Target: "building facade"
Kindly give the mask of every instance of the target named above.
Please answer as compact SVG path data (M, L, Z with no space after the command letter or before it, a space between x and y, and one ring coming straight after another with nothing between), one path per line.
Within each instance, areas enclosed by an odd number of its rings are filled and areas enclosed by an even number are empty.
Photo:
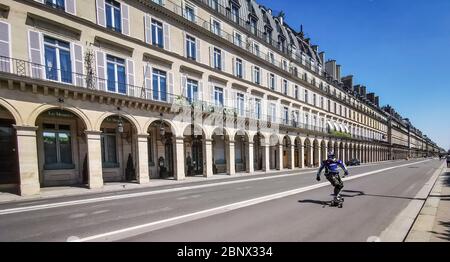
M422 135L398 124L392 114L380 108L378 97L361 86L353 86L352 77L340 77L341 67L333 60L325 61L325 54L300 32L294 30L268 8L259 5L253 0L95 0L2 0L0 4L0 126L1 130L0 161L0 188L14 188L22 195L38 194L41 187L67 185L87 185L91 188L100 188L106 182L124 181L147 183L153 179L170 178L181 180L188 176L212 176L216 174L267 172L317 167L328 151L334 151L343 161L358 157L363 162L374 162L398 158L406 150L409 157L430 156L439 149Z

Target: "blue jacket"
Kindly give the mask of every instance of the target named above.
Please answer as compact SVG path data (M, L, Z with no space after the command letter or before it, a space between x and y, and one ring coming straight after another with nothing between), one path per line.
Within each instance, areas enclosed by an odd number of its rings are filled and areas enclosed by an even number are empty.
M348 171L344 163L340 160L326 160L322 162L322 163L317 174L319 177L323 169L325 169L325 175L330 174L328 173L339 174L338 166L339 167L341 167L344 171L346 176L347 174L348 176Z

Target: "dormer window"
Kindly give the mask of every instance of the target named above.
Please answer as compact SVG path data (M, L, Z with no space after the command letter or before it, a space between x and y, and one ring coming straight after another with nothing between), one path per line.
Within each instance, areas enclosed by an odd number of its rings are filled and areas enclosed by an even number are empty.
M236 23L239 23L239 7L234 2L230 1L230 11L232 20Z
M251 17L249 21L250 23L250 29L253 34L256 34L257 30L257 20L255 18Z
M266 26L265 32L266 42L268 43L272 43L272 29L267 27Z

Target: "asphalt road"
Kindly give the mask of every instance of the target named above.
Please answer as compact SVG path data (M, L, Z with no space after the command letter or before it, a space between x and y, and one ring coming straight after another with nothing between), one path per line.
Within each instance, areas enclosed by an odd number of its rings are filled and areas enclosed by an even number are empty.
M322 203L331 199L332 188L323 177L321 182L315 182L315 171L295 174L236 178L212 182L208 181L173 187L164 187L115 193L110 193L0 204L0 241L121 241L262 241L366 241L368 237L379 235L409 203L441 164L438 160L422 160L388 162L351 168L349 178L366 174L345 182L344 194L345 200L343 209L327 206Z

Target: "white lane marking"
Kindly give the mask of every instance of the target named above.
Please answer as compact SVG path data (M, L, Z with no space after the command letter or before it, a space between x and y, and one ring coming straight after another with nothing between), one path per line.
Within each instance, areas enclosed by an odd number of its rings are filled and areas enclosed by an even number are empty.
M85 213L76 213L78 214L73 214L68 217L71 219L73 219L85 217L88 215Z
M92 212L93 215L101 214L109 212L109 210L100 210Z
M105 233L78 239L81 242L94 241L111 241L127 237L144 233L155 230L203 218L250 206L274 200L324 187L329 185L328 181L322 183L287 191L260 197L234 203L213 208L174 217L126 228ZM429 161L428 159L420 162L411 163L393 167L386 168L368 172L343 179L345 181L356 179L367 176L386 171L398 168ZM125 235L119 237L120 233Z
M267 177L253 178L231 181L215 183L200 185L174 188L145 192L125 194L116 195L99 197L100 198L94 198L78 200L47 204L14 208L0 210L0 215L12 214L17 213L40 210L84 204L100 202L123 199L139 197L160 194L165 193L169 193L204 188L226 185L242 183L254 181L258 181L271 179L275 179L287 177L308 174L313 174L317 172L315 169L314 171L302 172L295 173L282 175L272 175ZM425 160L418 162L410 163L411 165L431 160ZM359 167L365 167L364 165Z

